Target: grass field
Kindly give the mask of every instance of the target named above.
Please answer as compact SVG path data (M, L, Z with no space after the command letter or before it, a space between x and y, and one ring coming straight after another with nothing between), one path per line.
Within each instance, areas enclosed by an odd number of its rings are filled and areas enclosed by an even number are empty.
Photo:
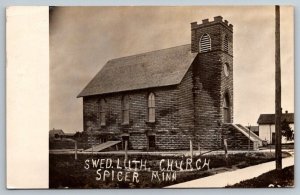
M229 170L241 168L274 160L274 153L265 152L267 153L250 153L230 154L227 163L226 162L223 155L213 155L197 156L193 158L192 162L193 170L189 169L185 169L189 165L187 162L187 157L181 156L170 156L166 157L161 155L149 155L145 154L141 155L136 154L129 156L129 160L143 161L147 160L147 165L151 170L142 169L137 171L131 170L119 169L115 167L111 167L106 170L107 174L105 179L104 168L99 171L100 167L92 167L92 159L106 159L111 158L115 166L118 158L120 162L124 161L123 155L114 155L104 154L91 155L89 154L79 154L77 160L74 160L74 154L49 154L49 187L52 188L159 188L195 179L204 177ZM178 169L174 166L172 171L168 170L167 158L171 162L182 162L183 171ZM133 172L138 173L138 179L134 180ZM122 179L119 180L117 173L121 171ZM158 171L156 176L153 180L153 171ZM89 169L86 169L87 163L89 160ZM196 163L200 169L197 171ZM163 166L165 170L161 170ZM282 155L287 157L287 154ZM208 169L208 163L210 169Z

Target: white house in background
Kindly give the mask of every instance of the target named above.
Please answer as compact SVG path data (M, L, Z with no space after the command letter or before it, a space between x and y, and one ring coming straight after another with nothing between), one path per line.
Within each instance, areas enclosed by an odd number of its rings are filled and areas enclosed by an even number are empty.
M263 140L267 141L269 143L275 144L275 114L261 114L259 117L257 122L259 126L259 137ZM294 113L288 113L288 111L286 111L286 112L282 114L282 121L286 120L293 131L295 130L294 127ZM286 143L287 141L284 136L282 139L282 143Z
M64 137L65 134L63 130L61 129L54 129L53 127L53 129L49 131L49 137L52 138L60 138Z

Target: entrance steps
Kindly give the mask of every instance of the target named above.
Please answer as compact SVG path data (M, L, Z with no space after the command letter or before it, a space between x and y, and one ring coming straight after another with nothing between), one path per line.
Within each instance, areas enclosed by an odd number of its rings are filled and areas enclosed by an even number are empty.
M260 148L259 147L263 146L263 140L262 140L254 133L250 130L244 126L240 124L234 124L228 123L223 125L223 135L227 140L228 145L228 149L237 150L257 150Z
M122 142L120 141L108 141L106 142L101 144L95 145L91 148L84 150L86 152L98 152L108 148L116 145Z
M263 146L263 140L257 135L246 127L240 124L236 124L236 126L237 126L243 131L247 134L248 138L250 133L250 138L251 138L255 141L257 141L260 147Z

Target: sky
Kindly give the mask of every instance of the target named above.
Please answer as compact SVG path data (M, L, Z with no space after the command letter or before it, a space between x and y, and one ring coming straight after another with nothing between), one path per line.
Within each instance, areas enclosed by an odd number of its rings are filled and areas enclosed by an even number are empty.
M131 6L127 7L57 7L51 10L50 17L50 128L62 129L66 132L83 131L83 107L82 98L75 98L103 66L110 59L186 44L190 44L191 36L191 30L190 23L197 21L198 23L207 18L212 21L214 16L220 15L233 25L233 39L234 110L234 123L246 125L257 125L257 119L261 113L275 113L275 6L228 6L158 7L140 7ZM294 15L292 7L281 7L281 63L282 107L283 111L294 112Z

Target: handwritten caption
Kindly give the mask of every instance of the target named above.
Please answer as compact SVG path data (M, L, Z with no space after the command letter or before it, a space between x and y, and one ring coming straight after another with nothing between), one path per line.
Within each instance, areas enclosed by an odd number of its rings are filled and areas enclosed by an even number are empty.
M84 163L84 169L88 170L91 169L96 169L96 175L95 179L98 181L109 181L130 182L139 183L140 179L139 178L140 174L151 174L151 182L156 181L175 181L177 177L177 172L197 171L210 169L209 165L210 163L210 159L203 159L199 158L195 160L191 158L187 158L184 160L164 159L158 160L156 166L153 166L153 162L145 160L124 160L108 158L95 159L86 159Z

